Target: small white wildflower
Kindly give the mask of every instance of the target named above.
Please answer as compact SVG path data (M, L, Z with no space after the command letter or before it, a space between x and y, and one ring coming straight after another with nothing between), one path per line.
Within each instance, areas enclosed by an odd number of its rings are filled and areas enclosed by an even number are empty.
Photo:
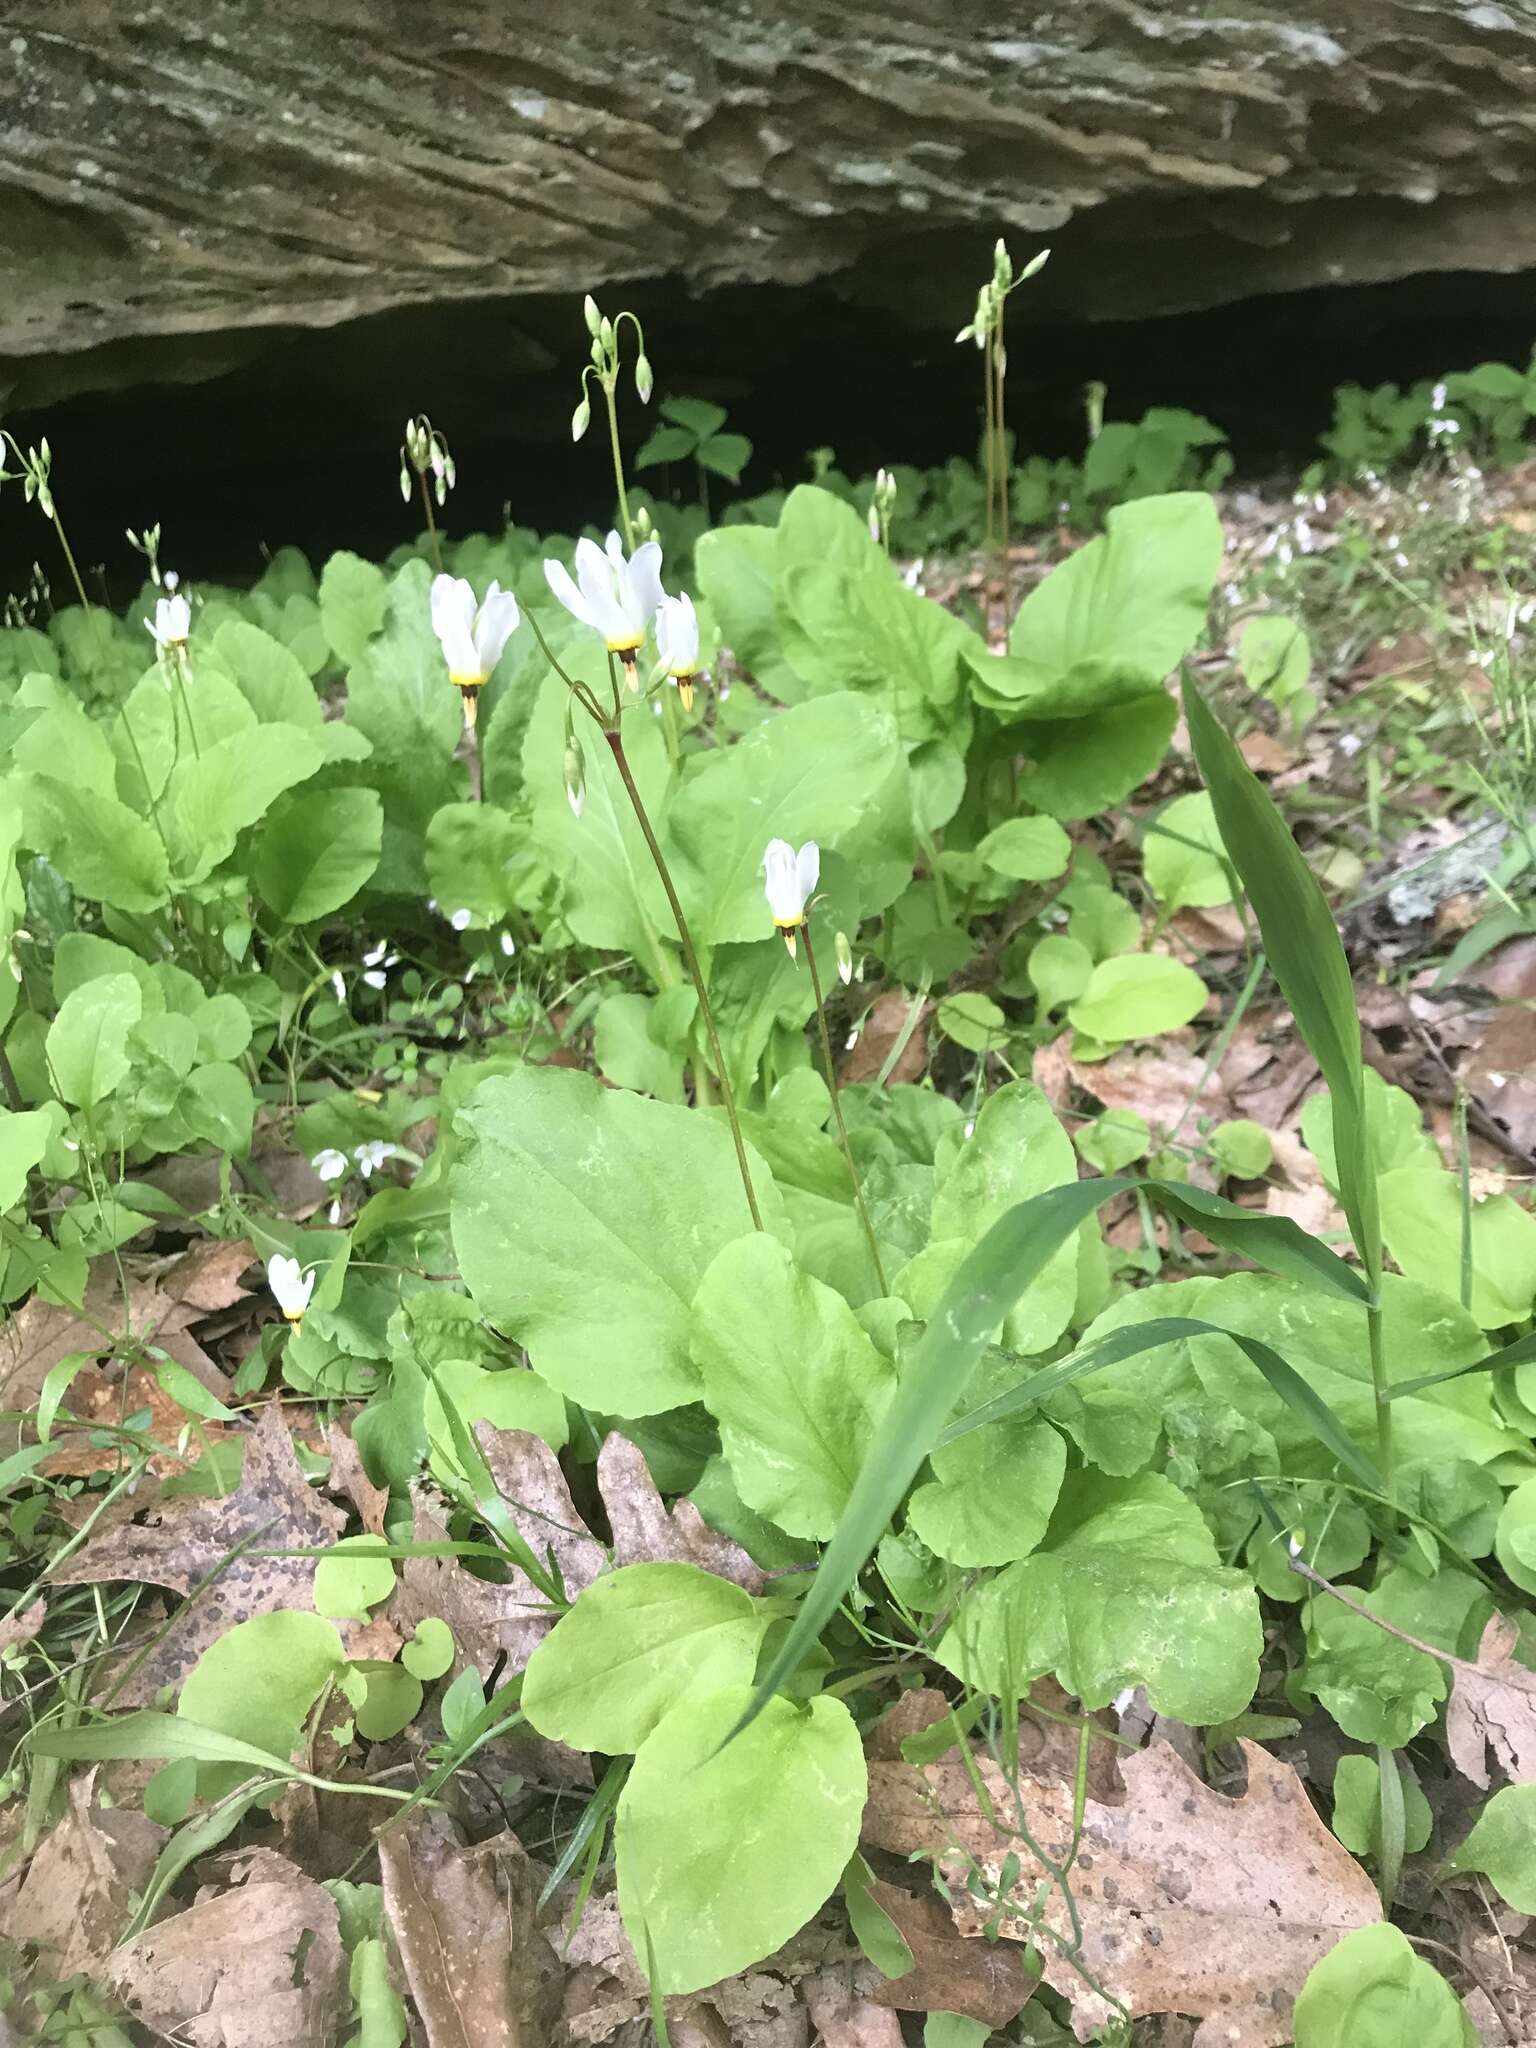
M450 681L464 693L477 692L488 681L520 619L516 598L492 580L483 603L477 604L473 587L467 580L442 574L434 578L430 594L430 619L448 668Z
M505 956L509 958L514 956L516 952L516 944L512 934L504 929L499 936L500 949Z
M467 908L460 908L453 911L449 918L450 926L457 932L461 932L467 929L472 921L472 911Z
M797 932L805 925L807 907L815 892L819 878L819 848L813 840L803 844L797 853L787 841L775 838L766 847L762 865L765 893L774 923L781 933L792 956L795 952Z
M675 682L684 711L691 711L694 692L694 678L700 666L700 638L697 616L691 599L686 593L678 597L663 594L656 616L656 633L658 652L658 671Z
M572 616L598 634L610 652L621 656L634 688L636 654L663 599L661 580L662 545L656 540L645 541L627 559L618 532L610 531L603 549L585 535L575 547L576 579L557 561L545 559L545 577L554 596Z
M331 986L338 1003L344 1003L346 998L346 986L344 977L338 969L330 977Z
M290 1323L297 1324L306 1310L315 1286L315 1274L313 1270L306 1274L295 1257L276 1255L268 1260L266 1266L267 1284L282 1313Z
M312 1169L324 1183L339 1179L347 1172L349 1163L345 1152L333 1147L326 1147L316 1153L311 1160Z
M383 1140L370 1140L355 1148L353 1156L362 1177L367 1179L384 1164L393 1149Z
M963 1135L967 1141L973 1136L976 1126L975 1119L967 1119L964 1125Z
M190 634L191 624L190 604L185 596L176 594L157 599L153 619L145 619L145 625L161 652L184 648Z
M389 951L387 940L381 940L362 954L363 971L361 978L366 985L376 990L383 990L387 984L387 970L399 962L399 954Z

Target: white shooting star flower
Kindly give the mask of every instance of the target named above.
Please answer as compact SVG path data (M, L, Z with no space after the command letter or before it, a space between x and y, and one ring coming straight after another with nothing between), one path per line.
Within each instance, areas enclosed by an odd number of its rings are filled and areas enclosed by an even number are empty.
M189 637L191 628L191 610L188 598L179 593L157 599L153 618L144 622L161 653L177 650L184 647Z
M312 1169L323 1182L331 1182L344 1176L348 1170L349 1162L346 1154L337 1148L327 1147L316 1153L311 1160Z
M557 561L545 559L544 570L551 592L566 610L601 637L610 653L617 653L624 663L629 687L637 688L636 656L663 598L660 578L662 551L659 541L645 541L626 559L619 533L610 530L603 550L587 536L577 541L575 551L576 579Z
M316 1277L313 1270L306 1274L296 1258L278 1254L267 1261L266 1271L268 1287L286 1319L295 1326L301 1321L312 1295Z
M676 683L684 711L692 711L695 678L700 668L700 637L697 617L691 598L686 594L676 597L664 594L657 613L655 626L658 652L658 671Z
M381 991L387 986L387 970L398 962L400 956L396 953L389 951L387 941L382 940L366 951L362 957L363 971L361 978L366 986Z
M521 616L515 596L492 580L483 603L477 604L471 583L442 574L433 579L430 595L431 622L449 670L449 679L461 692L466 726L475 727L479 693L493 672Z
M762 865L765 893L774 923L781 933L792 957L796 949L796 934L806 923L807 909L816 889L819 878L819 850L816 842L806 842L797 852L786 840L774 839L766 847Z

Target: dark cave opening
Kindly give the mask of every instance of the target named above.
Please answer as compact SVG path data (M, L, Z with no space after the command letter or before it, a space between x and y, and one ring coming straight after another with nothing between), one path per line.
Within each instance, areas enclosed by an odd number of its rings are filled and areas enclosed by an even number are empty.
M248 580L260 573L264 551L292 542L318 563L339 546L381 556L418 529L398 492L398 450L404 418L424 410L450 438L460 478L444 519L450 533L499 528L506 507L518 523L567 532L605 518L612 496L600 430L572 450L568 431L586 339L575 294L400 310L325 329L267 329L237 338L245 360L197 382L150 346L121 383L14 412L4 423L24 444L46 432L53 452L55 493L92 593L127 599L142 572L123 530L163 522L162 560L192 579ZM1022 453L1077 454L1083 445L1083 385L1095 378L1108 386L1108 418L1135 418L1150 404L1189 406L1228 430L1241 476L1297 470L1313 458L1339 382L1411 381L1492 358L1524 363L1536 332L1536 277L1470 272L1284 294L1130 322L1061 317L1021 296L1010 324L1009 413ZM880 290L901 315L870 304L867 272L789 287L739 286L698 294L660 284L603 293L604 305L632 304L643 316L659 393L717 398L755 445L741 488L750 493L807 476L807 450L829 445L850 473L869 473L881 462L935 463L976 448L980 385L974 352L956 345L952 290L923 303L921 264L885 265ZM0 490L0 590L21 590L38 559L62 603L64 580L52 538L15 485ZM625 393L622 425L631 451L649 429L653 415ZM68 372L77 387L93 374L88 357Z

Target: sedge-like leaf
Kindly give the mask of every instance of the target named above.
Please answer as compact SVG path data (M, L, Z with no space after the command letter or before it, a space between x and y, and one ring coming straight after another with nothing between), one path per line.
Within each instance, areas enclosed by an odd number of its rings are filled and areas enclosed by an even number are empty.
M1273 801L1194 686L1186 679L1183 690L1184 710L1197 765L1211 797L1221 837L1238 871L1259 923L1266 957L1329 1089L1341 1202L1373 1292L1380 1277L1380 1230L1375 1179L1368 1148L1360 1024L1348 962L1325 897Z

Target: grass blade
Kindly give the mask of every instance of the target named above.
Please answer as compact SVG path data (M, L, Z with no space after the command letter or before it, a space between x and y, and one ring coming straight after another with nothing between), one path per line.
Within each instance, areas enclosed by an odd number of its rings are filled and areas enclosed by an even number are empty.
M1240 1348L1280 1396L1343 1467L1372 1492L1381 1492L1381 1477L1331 1409L1300 1374L1266 1343L1201 1319L1168 1316L1110 1332L1091 1345L1037 1371L940 1432L935 1449L993 1421L1035 1407L1062 1388L1097 1371L1172 1342L1199 1336L1224 1336Z
M1151 1199L1219 1245L1271 1271L1368 1307L1374 1296L1369 1282L1320 1239L1304 1231L1293 1219L1245 1209L1215 1194L1188 1184L1149 1180L1141 1183Z
M728 1741L753 1721L819 1636L878 1543L956 1400L963 1394L981 1354L1010 1308L1087 1216L1131 1183L1121 1180L1078 1182L1047 1191L1007 1211L965 1260L930 1319L877 1430L846 1507L785 1639Z
M1373 1291L1380 1275L1380 1233L1374 1173L1368 1152L1360 1028L1349 965L1326 899L1275 804L1196 689L1187 679L1183 691L1184 709L1197 764L1212 800L1220 834L1241 876L1259 924L1266 954L1295 1020L1322 1071L1330 1093L1342 1204Z

